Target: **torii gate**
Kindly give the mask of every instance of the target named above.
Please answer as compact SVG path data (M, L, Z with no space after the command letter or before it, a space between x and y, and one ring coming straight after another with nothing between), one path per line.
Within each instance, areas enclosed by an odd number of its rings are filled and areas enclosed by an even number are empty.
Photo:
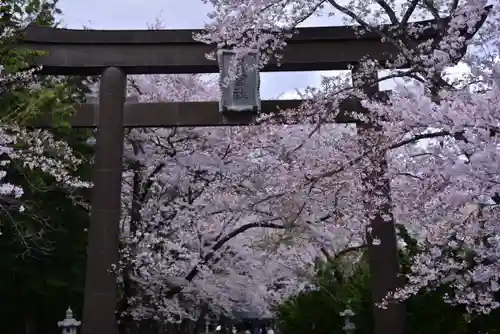
M76 30L29 26L25 32L23 47L47 52L36 59L36 65L43 66L40 74L61 75L101 75L101 80L98 104L86 104L75 106L77 113L69 119L72 127L97 127L96 152L93 180L92 204L87 257L85 295L83 315L83 334L111 334L116 332L115 310L116 304L116 277L108 271L118 260L118 239L119 231L122 163L124 139L124 127L177 127L249 125L256 114L247 112L221 114L217 102L125 103L126 74L139 74L215 73L219 71L218 64L206 58L205 54L213 50L215 46L193 41L192 36L200 30ZM371 32L358 36L354 27L324 27L320 28L299 28L297 34L288 42L281 67L271 62L263 71L290 71L345 70L356 64L367 55L381 63L395 58L399 52L393 45L381 41L377 34ZM380 246L369 246L372 296L374 300L380 300L389 291L397 287L399 267L394 223L387 223L378 217L372 220L373 235L382 241ZM384 309L374 307L375 334L403 334L405 330L405 311L403 303ZM285 109L297 107L303 102L299 100L270 100L261 102L261 113L275 113L278 108ZM360 110L359 102L348 100L341 107L342 112L336 119L337 123L360 123L350 116L351 111ZM422 41L436 36L436 32L432 26L433 21L425 21L412 24L429 26L418 39ZM33 126L50 127L52 123L50 114ZM377 90L377 84L367 85L367 91ZM385 30L390 26L381 26Z

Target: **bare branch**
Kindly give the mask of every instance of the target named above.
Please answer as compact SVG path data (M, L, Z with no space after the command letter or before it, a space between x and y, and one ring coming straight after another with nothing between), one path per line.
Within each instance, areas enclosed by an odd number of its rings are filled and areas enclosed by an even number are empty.
M398 24L399 22L395 13L393 9L388 5L386 1L382 0L376 0L377 4L379 4L381 8L382 7L385 12L389 17L389 18L393 24Z
M441 18L438 11L435 7L432 0L424 0L423 2L424 6L439 23Z
M403 27L407 24L411 16L416 8L419 1L420 0L412 0L401 21L401 22L400 26Z
M425 181L424 180L422 177L409 173L404 172L400 172L393 175L398 176L406 176L408 177L417 179L421 181Z

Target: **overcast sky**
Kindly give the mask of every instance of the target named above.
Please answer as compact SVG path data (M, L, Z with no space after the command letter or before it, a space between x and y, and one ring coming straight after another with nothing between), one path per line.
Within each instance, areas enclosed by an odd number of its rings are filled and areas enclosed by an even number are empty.
M79 29L86 27L96 29L146 29L148 23L154 23L157 19L161 19L167 29L191 29L202 28L207 18L207 14L210 10L209 5L204 5L201 0L72 0L60 0L60 6L63 11L62 21L65 28ZM261 73L261 95L263 99L270 99L279 97L293 97L295 89L302 89L308 86L319 86L320 75L335 75L335 71L319 71L315 72L295 72ZM334 17L320 16L313 16L299 26L335 26L342 25L342 19L339 15ZM389 83L380 85L382 89L387 89L393 85Z

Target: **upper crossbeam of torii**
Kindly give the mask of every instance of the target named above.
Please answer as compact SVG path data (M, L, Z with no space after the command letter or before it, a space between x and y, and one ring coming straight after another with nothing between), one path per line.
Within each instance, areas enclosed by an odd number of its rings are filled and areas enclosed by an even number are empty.
M36 60L36 65L42 65L41 74L58 75L101 75L104 69L111 66L118 67L126 74L142 74L215 73L219 71L217 61L207 59L206 54L213 51L216 46L197 42L192 37L201 30L83 30L61 29L29 25L24 33L23 47L44 52ZM297 71L346 70L366 56L383 64L398 57L398 51L394 45L388 42L382 42L380 36L375 32L359 33L359 27L343 26L331 27L298 28L296 33L287 43L280 66L272 61L260 71ZM125 108L124 127L159 127L192 126L237 125L250 124L254 118L243 113L229 117L219 114L217 101L205 102L184 102L127 104ZM69 120L73 127L97 127L97 106L88 104L75 106L76 112ZM273 113L279 109L283 110L298 107L301 100L262 101L261 113ZM408 24L424 28L416 40L423 41L438 37L435 28L436 20L429 20ZM346 113L341 112L335 120L339 123L357 122ZM50 114L34 125L40 127L51 126ZM354 101L346 101L340 108L347 110L360 107ZM388 32L393 25L380 26L378 30ZM446 25L450 19L442 19Z

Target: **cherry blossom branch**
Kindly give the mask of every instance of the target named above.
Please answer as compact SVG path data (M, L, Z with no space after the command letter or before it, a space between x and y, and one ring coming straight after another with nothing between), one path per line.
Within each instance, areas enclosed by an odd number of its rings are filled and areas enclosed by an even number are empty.
M457 8L459 3L459 0L453 0L453 1L450 7L450 12L454 12Z
M410 18L417 6L420 0L411 0L411 2L408 8L404 14L400 24L400 27L404 27L408 22Z
M375 27L372 26L362 19L352 11L345 7L340 5L337 1L333 0L328 0L329 3L335 8L341 12L349 16L359 24L367 31L373 31L377 33L381 37L392 43L407 59L411 59L411 55L405 49L401 48L401 44L391 37Z
M241 226L232 231L218 241L211 247L211 251L207 253L199 263L192 268L190 272L186 275L185 280L189 282L193 280L197 275L199 271L199 267L208 263L215 256L216 252L220 249L230 240L242 233L250 229L257 228L285 229L285 226L272 223L250 223ZM183 288L182 286L176 286L168 291L164 297L168 299L181 292Z
M450 136L454 138L463 138L463 132L458 132L454 134L446 131L440 131L429 133L416 135L409 139L390 145L386 148L381 147L376 149L376 150L385 149L394 149L408 145L419 141L425 139L429 139L447 136ZM312 176L306 175L306 179L311 182L315 182L322 178L330 177L344 171L360 162L363 159L369 156L374 153L375 149L374 151L368 151L351 160L347 163L340 167L336 169L322 173L318 175Z
M435 19L439 22L440 18L441 18L438 11L434 6L432 1L426 0L424 0L423 3L424 3L424 7L429 11L434 18Z
M400 23L399 22L393 9L388 5L386 1L382 0L376 0L377 4L382 8L389 17L392 23L396 25L396 24Z
M430 139L448 136L452 136L454 135L447 131L440 131L438 132L434 132L422 134L415 135L411 138L399 142L390 146L389 145L389 149L395 149L411 144L413 144L421 140L426 139Z
M144 185L142 191L142 193L139 200L140 202L144 202L147 196L148 192L151 188L154 182L154 179L157 174L161 172L161 170L165 167L166 163L162 162L161 163L157 165L153 171L150 174L147 179L147 181Z
M417 179L421 181L425 181L424 180L423 178L411 173L400 172L393 175L398 176L406 176L408 177Z
M323 5L323 2L319 2L318 4L309 11L310 12L304 15L293 23L291 26L294 27L308 19L311 15L313 15L316 10Z
M363 244L361 245L360 245L348 247L338 252L334 255L333 256L323 247L320 249L323 254L329 263L335 264L334 263L340 258L348 254L353 252L362 250L367 248L368 246L367 244Z

